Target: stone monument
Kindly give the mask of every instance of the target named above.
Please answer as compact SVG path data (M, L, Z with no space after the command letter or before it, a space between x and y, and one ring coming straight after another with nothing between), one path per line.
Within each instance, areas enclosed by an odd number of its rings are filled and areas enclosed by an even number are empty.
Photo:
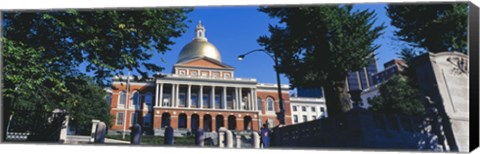
M468 152L469 148L469 65L468 67L469 59L468 55L456 52L442 52L438 53L426 53L414 59L413 67L414 67L416 74L416 78L419 86L421 98L427 98L425 104L434 104L426 106L428 110L436 110L438 113L436 117L430 117L439 125L432 125L432 129L437 136L439 136L439 144L442 144L444 151L451 151Z

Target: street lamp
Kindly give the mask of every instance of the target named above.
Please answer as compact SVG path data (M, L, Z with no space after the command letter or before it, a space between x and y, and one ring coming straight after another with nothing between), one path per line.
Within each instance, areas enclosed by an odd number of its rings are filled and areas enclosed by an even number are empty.
M279 104L280 111L278 112L277 113L277 119L279 120L280 124L281 125L285 125L285 111L284 106L281 89L280 78L278 71L277 72L278 66L278 59L276 53L275 55L275 52L273 56L263 49L257 49L238 56L238 60L242 60L249 54L260 51L267 54L274 62L274 66L276 74L277 82L277 88L278 92Z

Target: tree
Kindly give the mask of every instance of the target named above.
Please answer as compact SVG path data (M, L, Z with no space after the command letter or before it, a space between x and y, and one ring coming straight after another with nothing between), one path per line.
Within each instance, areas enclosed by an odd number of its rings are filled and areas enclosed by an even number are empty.
M360 11L352 11L352 5L338 5L334 6L324 6L289 8L265 7L260 7L260 11L266 13L273 18L279 18L281 26L269 26L270 36L261 36L258 40L259 44L275 56L279 57L280 61L280 66L276 69L288 77L293 87L300 87L313 88L324 87L327 106L330 116L336 116L348 111L351 107L346 87L346 79L348 71L354 71L366 66L374 57L374 52L380 45L373 45L373 41L381 35L381 31L385 28L383 24L379 26L374 26L375 18L374 12L366 10Z
M391 24L399 29L394 33L401 40L407 42L412 46L422 48L431 52L456 51L467 53L467 14L468 10L467 3L462 2L460 3L423 4L422 5L416 4L391 4L386 8L388 16L391 18Z
M86 101L95 97L84 97L80 95L75 95L76 91L70 84L84 83L74 79L83 76L87 73L94 72L94 82L102 86L110 84L107 79L114 75L122 75L124 69L134 70L145 77L151 72L162 71L162 67L149 62L153 54L166 52L173 43L171 39L184 33L186 29L186 13L190 12L190 9L167 9L155 9L120 11L113 10L91 11L77 11L73 10L61 11L31 12L4 12L2 24L4 32L0 41L3 45L4 75L4 82L2 90L5 104L4 117L5 127L13 107L17 105L34 106L39 110L49 112L56 108L71 110L79 100ZM79 71L81 64L86 64L86 72Z
M386 113L391 114L398 114L414 116L421 116L425 114L425 109L423 104L420 100L419 91L408 83L407 78L396 75L391 78L381 85L379 88L380 95L372 99L372 110L376 112Z
M68 74L76 73L78 66L82 63L87 63L86 72L93 72L97 81L102 84L102 80L113 75L121 74L124 69L134 70L146 78L148 71L161 71L162 67L156 65L148 62L154 53L163 53L169 50L168 46L173 44L171 39L179 36L186 31L186 25L183 23L186 19L186 13L190 11L189 9L167 9L155 9L120 11L112 10L90 11L77 11L73 10L63 11L39 12L9 12L4 14L5 38L15 42L20 42L31 48L43 48L42 58L53 60L45 67Z
M110 109L106 98L107 94L103 88L94 83L91 78L83 77L76 78L72 78L73 81L68 82L67 85L72 92L74 101L70 110L70 116L72 120L68 123L75 127L77 133L84 135L89 135L91 130L92 119L96 119L101 121L105 123L109 127L111 126L111 122Z

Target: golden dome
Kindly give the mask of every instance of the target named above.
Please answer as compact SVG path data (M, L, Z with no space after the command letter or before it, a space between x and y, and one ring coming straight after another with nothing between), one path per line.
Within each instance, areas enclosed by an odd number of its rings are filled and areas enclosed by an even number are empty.
M201 22L200 20L195 30L196 32L196 36L192 41L182 48L177 63L190 60L192 59L204 57L208 57L216 60L220 62L221 62L221 58L220 53L216 47L212 44L208 42L207 38L205 36L205 29L202 24L201 26Z

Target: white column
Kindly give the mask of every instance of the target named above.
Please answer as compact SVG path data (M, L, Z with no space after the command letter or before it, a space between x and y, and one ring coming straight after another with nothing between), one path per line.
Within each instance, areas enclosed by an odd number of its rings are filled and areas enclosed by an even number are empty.
M222 100L223 105L223 109L227 109L227 87L223 87L223 96L222 94L223 98L223 102Z
M171 96L171 101L169 107L173 107L175 100L175 96L174 98L175 94L175 84L172 83L171 95L170 98Z
M163 104L163 83L161 83L160 86L160 90L159 94L160 92L159 97L159 103L160 101L159 106L163 106L162 102Z
M189 83L188 87L187 96L187 107L190 108L191 104L191 86Z
M215 109L215 86L212 86L211 93L211 101L212 109Z
M239 91L239 109L242 110L243 110L242 104L243 102L242 89L240 86Z
M175 99L176 99L175 103L175 107L179 108L178 107L179 103L179 94L180 84L177 84L176 86Z
M235 87L234 96L235 99L234 104L234 110L238 110L239 109L238 106L239 102L238 91L238 87Z
M255 99L254 89L252 87L250 91L251 93L251 106L252 104L251 109L252 111L255 110L255 101L256 97Z
M250 110L251 108L251 103L250 105L251 101L251 94L249 93L247 93L247 99L246 106L246 110Z
M203 85L200 85L199 93L199 97L198 100L200 101L198 101L200 104L200 108L203 108Z
M156 84L155 98L155 106L158 107L159 105L158 106L159 99L158 101L159 88L159 84Z
M257 102L257 95L255 87L253 90L254 92L254 107L255 111L256 111L260 110L258 108L258 103L260 102Z

